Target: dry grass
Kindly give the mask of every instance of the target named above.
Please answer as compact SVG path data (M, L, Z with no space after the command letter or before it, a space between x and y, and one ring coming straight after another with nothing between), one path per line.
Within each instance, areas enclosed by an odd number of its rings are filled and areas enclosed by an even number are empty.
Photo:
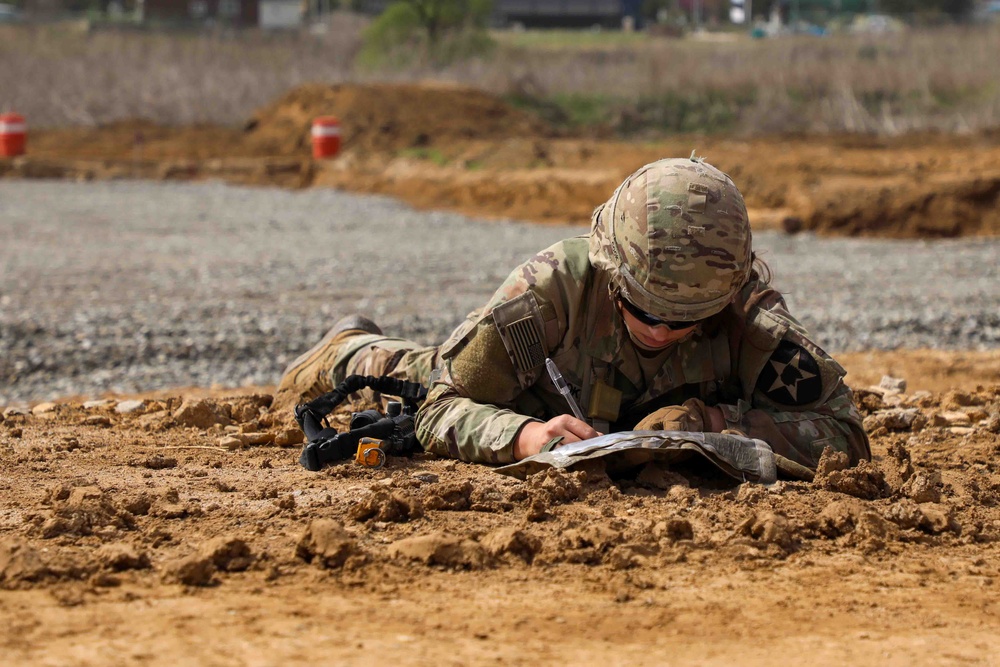
M111 32L88 32L77 24L0 29L0 106L15 109L26 115L33 126L93 125L119 119L140 117L170 124L218 123L239 124L256 108L303 82L349 80L361 41L357 27L346 34L308 35L246 33L226 34Z
M478 80L492 89L508 88L519 79L544 96L589 94L603 96L622 105L618 112L636 112L636 101L647 100L653 106L687 105L705 120L699 127L662 129L713 129L707 119L714 114L728 124L723 129L754 133L782 131L899 133L931 129L953 132L973 131L1000 126L1000 67L996 66L1000 47L1000 27L974 28L950 27L885 36L792 37L759 41L701 42L690 40L648 40L643 44L590 52L548 51L542 59L527 51L506 51L488 63L467 63L453 74L459 80Z
M470 84L501 94L521 93L545 101L570 121L607 123L622 131L732 131L749 134L775 131L897 133L933 129L955 133L1000 127L1000 69L995 64L1000 48L1000 28L948 28L877 37L798 37L758 41L702 42L691 40L615 39L583 49L550 49L502 44L491 56L436 71L417 61L402 71L364 71L356 63L362 22L342 18L323 36L308 34L269 36L254 32L225 35L118 33L87 33L71 27L0 28L0 107L17 108L36 126L98 123L138 116L170 124L206 123L239 124L256 109L297 84L310 81L411 80L434 78Z

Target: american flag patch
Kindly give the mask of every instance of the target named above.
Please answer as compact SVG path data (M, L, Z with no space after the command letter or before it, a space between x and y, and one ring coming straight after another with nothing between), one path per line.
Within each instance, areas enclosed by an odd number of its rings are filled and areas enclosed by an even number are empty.
M510 352L513 357L517 371L521 373L525 373L543 364L546 356L537 330L530 316L513 322L505 327L505 336L511 344Z

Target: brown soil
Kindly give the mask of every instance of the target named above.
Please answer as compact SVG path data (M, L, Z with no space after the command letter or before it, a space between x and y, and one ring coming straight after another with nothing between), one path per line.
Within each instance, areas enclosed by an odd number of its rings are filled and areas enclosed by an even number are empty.
M950 391L899 395L859 390L857 395L873 440L875 462L850 470L832 456L813 483L784 481L773 488L731 484L703 469L645 469L632 480L611 480L598 470L565 474L543 473L522 482L500 476L487 467L425 457L391 460L381 471L345 464L314 474L299 468L297 436L287 414L270 412L266 394L170 397L163 393L120 415L115 402L84 408L78 400L38 406L28 415L6 413L0 425L0 464L8 473L0 483L0 622L9 629L0 640L5 664L236 664L285 662L443 664L525 663L662 664L667 661L719 664L770 664L776 651L788 652L800 664L990 664L1000 650L996 588L1000 555L1000 386L953 385ZM928 384L915 374L910 386Z
M419 207L451 209L475 214L543 221L588 222L591 211L635 168L658 157L688 155L693 149L732 175L746 196L754 226L829 234L929 237L1000 234L1000 135L960 137L921 135L888 140L860 137L777 137L747 140L682 136L649 143L628 143L601 138L558 136L542 122L481 91L456 86L389 84L324 86L316 84L297 88L250 118L242 130L217 127L167 128L136 120L100 127L31 131L28 156L14 160L0 160L0 175L23 177L114 178L223 178L236 182L294 187L325 186L397 196ZM344 141L341 157L331 161L312 161L308 134L312 117L334 114L341 119Z
M928 391L941 392L960 387L973 388L979 385L988 385L1000 381L1000 350L968 351L916 350L873 351L861 352L843 352L836 355L837 360L848 370L847 383L853 388L866 388L873 385L878 385L882 377L886 375L907 380L907 391Z

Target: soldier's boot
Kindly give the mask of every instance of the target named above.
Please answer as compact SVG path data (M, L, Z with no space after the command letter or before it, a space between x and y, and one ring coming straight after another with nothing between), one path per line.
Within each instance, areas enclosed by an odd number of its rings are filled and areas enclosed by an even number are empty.
M334 389L331 374L338 354L345 342L358 335L371 334L382 335L382 330L372 321L360 315L349 315L338 321L325 335L322 340L290 364L284 371L275 396L274 407L281 409L287 409L316 398Z

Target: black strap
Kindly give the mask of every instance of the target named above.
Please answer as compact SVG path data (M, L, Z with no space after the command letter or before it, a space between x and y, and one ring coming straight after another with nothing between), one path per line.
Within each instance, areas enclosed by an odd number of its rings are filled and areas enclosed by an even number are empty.
M383 393L399 397L409 410L416 411L418 404L427 396L427 388L420 384L386 376L381 377L357 375L350 375L332 391L295 408L295 418L310 441L322 434L324 430L333 431L324 437L337 434L333 429L327 429L323 420L352 393L367 388Z
M415 437L413 414L417 411L418 403L426 397L427 389L418 383L387 377L352 375L347 378L332 391L295 408L295 417L308 440L300 457L300 463L309 470L317 471L329 463L350 459L355 453L361 438L369 437L387 442L388 453L399 455L409 454L419 447ZM364 388L399 397L406 407L390 405L389 415L384 415L376 411L367 411L353 415L350 431L341 434L327 425L325 418L351 394Z

